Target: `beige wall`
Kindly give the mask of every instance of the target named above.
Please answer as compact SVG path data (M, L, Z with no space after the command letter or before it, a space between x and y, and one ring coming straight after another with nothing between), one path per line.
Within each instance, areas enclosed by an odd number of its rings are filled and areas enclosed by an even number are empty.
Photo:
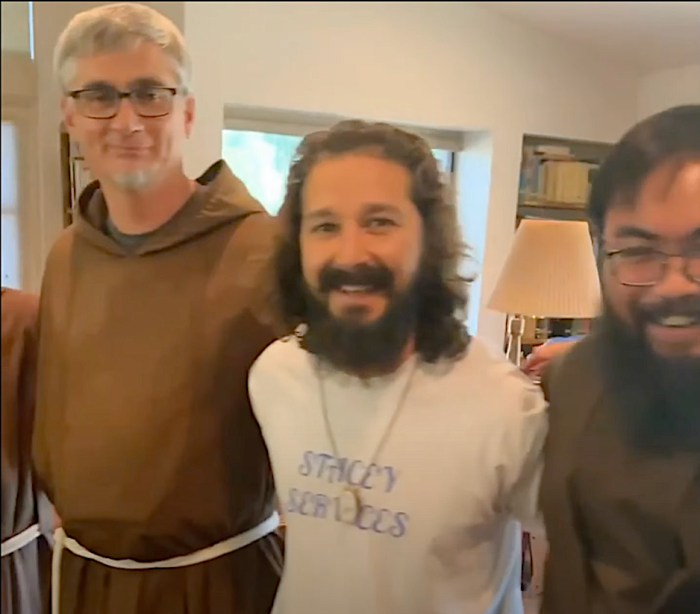
M642 119L655 113L677 105L690 104L700 104L700 63L679 68L656 72L646 75L640 84L638 106L638 118ZM697 35L700 36L700 27Z

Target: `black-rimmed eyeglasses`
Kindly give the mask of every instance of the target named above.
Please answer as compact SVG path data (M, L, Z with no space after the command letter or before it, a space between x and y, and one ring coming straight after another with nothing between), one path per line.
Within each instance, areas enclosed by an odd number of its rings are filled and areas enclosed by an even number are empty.
M172 111L174 97L185 92L184 88L160 86L144 86L125 91L121 91L111 85L95 87L70 91L67 95L75 100L77 110L83 116L93 119L113 119L118 113L122 100L128 98L134 110L141 118L154 118L166 116Z

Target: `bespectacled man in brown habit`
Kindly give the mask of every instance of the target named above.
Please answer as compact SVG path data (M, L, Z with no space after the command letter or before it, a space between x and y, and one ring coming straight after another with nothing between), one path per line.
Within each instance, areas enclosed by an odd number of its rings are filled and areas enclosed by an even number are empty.
M189 89L190 63L181 33L168 19L142 4L112 4L77 14L61 35L55 53L55 70L62 93L61 105L64 123L97 180L80 195L76 222L59 237L48 258L41 296L37 415L33 453L38 474L63 523L56 535L53 607L62 614L258 614L269 612L281 573L281 550L272 478L266 448L250 407L246 387L248 367L275 337L263 282L277 224L222 162L216 163L194 182L183 173L182 151L195 119L195 101Z
M545 370L543 380L550 405L550 430L546 447L542 499L550 550L544 585L543 614L696 614L700 604L700 104L669 109L636 125L617 143L601 168L592 188L589 213L600 247L600 267L605 309L596 332L574 346Z

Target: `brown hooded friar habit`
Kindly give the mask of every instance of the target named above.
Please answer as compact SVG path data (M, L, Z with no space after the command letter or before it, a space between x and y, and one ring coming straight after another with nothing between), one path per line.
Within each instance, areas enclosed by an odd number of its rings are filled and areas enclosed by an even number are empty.
M41 297L37 417L34 444L36 469L60 517L67 539L60 566L60 614L260 614L270 611L281 573L281 539L268 520L275 515L274 487L266 448L248 402L247 375L251 363L276 336L269 304L269 269L277 225L222 161L217 163L198 179L199 188L171 221L128 248L107 233L107 209L98 184L91 184L81 196L78 221L59 238L48 259ZM191 555L251 531L259 537L243 548L195 563ZM93 556L75 555L77 544ZM186 565L175 566L176 557L188 557Z

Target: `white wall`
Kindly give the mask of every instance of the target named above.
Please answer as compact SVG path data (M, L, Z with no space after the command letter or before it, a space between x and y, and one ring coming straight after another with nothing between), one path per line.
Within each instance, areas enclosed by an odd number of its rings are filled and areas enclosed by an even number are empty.
M640 84L638 106L638 118L643 119L655 113L677 105L690 104L700 104L700 63L675 69L655 72L644 76Z
M492 155L489 215L481 216L483 244L476 254L482 265L483 286L479 295L479 333L498 343L502 338L504 318L484 309L511 244L514 228L522 132L614 142L636 119L639 74L631 67L614 65L608 57L599 58L466 2L360 2L239 2L233 3L185 2L186 36L194 62L194 85L200 111L187 160L188 171L198 173L220 154L223 105L229 103L373 118L429 127L489 131ZM462 209L463 220L480 219L478 212ZM462 193L470 187L462 183Z

